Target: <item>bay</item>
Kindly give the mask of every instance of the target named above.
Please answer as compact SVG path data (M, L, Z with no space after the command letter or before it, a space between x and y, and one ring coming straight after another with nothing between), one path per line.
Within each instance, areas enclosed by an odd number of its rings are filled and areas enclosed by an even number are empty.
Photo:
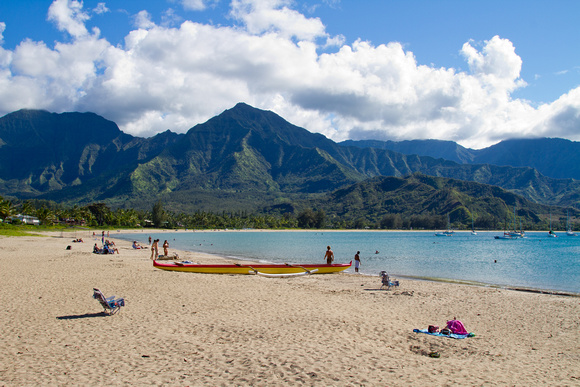
M431 232L350 231L213 231L209 232L199 231L191 232L166 231L150 234L119 234L119 238L129 240L136 238L145 245L149 235L154 239L168 240L171 248L188 251L208 253L228 258L253 260L278 263L323 263L327 244L331 246L336 258L334 263L349 263L357 251L361 252L361 274L377 276L382 269L394 276L403 276L419 278L470 282L510 287L520 287L580 293L580 237L568 237L563 233L557 238L549 238L546 232L528 232L526 238L513 240L496 240L493 236L502 234L497 232L481 232L474 236L469 232L457 232L451 237L437 237ZM353 267L346 272L355 272Z

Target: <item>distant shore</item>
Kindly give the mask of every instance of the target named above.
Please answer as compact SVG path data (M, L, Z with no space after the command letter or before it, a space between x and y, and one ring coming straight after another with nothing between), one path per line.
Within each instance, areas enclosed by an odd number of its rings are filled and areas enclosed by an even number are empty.
M311 232L315 233L334 232L375 232L379 233L388 232L406 232L429 233L434 234L442 230L415 230L375 229L256 229L252 228L236 229L200 229L178 228L167 229L151 228L142 228L140 229L124 229L108 230L110 234L121 233L127 234L132 233L138 234L143 233L149 233L194 232L202 233L203 232ZM476 233L488 234L495 233L504 235L504 230L479 230L475 229ZM98 233L102 232L102 228L96 229L90 228L79 228L77 232L88 231ZM535 233L548 233L549 230L533 230L524 232ZM471 233L471 230L453 230L454 233ZM565 234L566 230L552 230L558 234ZM64 231L67 232L75 232L73 231Z
M152 268L149 249L136 250L110 233L121 254L107 255L91 254L95 239L89 231L43 233L49 237L0 237L0 291L6 301L0 321L5 330L0 338L0 381L7 386L49 384L124 385L382 385L397 386L420 385L575 385L580 383L580 321L580 305L577 298L451 283L400 279L401 287L382 291L378 278L348 274L315 275L290 279L275 279L246 275L241 276L166 272ZM425 329L429 324L444 327L447 320L459 318L476 337L458 340L412 332L414 328ZM125 296L126 306L115 316L102 316L100 304L91 298L93 286L110 295ZM220 257L170 249L182 258L202 262L222 262ZM84 243L72 243L74 238L83 238Z

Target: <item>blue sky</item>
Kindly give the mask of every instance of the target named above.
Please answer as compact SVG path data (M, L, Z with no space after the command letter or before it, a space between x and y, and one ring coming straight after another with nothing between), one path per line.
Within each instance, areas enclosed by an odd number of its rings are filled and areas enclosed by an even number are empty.
M121 129L133 135L148 136L167 129L181 133L242 101L275 112L293 123L336 140L369 138L396 140L430 138L456 141L468 147L479 148L512 137L560 137L580 141L580 30L575 19L580 15L580 1L450 1L401 1L180 0L43 1L23 0L0 2L0 115L22 108L39 108L51 111L93 111L120 124Z

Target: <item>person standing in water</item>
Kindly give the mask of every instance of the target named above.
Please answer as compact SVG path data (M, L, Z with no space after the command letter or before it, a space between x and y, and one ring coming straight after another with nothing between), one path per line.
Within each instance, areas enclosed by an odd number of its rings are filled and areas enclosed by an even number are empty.
M327 246L327 250L325 254L325 258L327 262L327 264L332 264L332 263L334 260L334 256L333 251L332 251L330 246Z
M359 272L360 260L360 251L357 251L357 252L354 257L355 263L355 272L357 273Z

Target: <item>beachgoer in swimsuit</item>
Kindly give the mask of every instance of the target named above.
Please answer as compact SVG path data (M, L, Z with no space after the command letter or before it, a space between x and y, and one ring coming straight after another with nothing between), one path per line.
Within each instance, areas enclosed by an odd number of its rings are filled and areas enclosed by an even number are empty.
M360 251L357 251L357 252L354 257L355 263L355 272L359 273L360 259Z
M164 256L167 257L168 255L168 249L169 245L167 240L165 240L163 244Z
M151 247L151 252L152 252L151 256L151 260L156 260L158 257L158 244L159 240L157 239L155 239L152 244Z
M332 251L330 246L327 246L327 250L325 254L325 258L327 262L327 264L332 264L333 260L334 260L334 256L333 251Z

